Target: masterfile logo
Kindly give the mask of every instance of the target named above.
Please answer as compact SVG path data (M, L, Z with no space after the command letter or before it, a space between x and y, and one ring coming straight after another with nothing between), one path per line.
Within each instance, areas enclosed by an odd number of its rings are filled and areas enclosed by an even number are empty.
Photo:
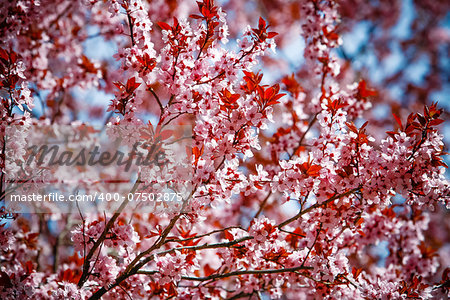
M99 209L98 203L102 209L112 210L116 208L124 201L134 200L134 210L145 197L134 197L134 193L145 193L154 196L145 198L156 200L147 202L144 207L157 206L159 194L177 195L177 201L159 201L164 204L162 211L167 210L172 202L177 202L190 194L192 178L192 169L191 158L186 149L191 148L192 127L188 126L155 127L150 124L132 127L116 125L99 128L84 125L14 126L6 128L6 150L5 174L7 201L23 212L49 212L53 211L64 212L76 212L81 208L90 211ZM151 207L151 212L155 212L155 207ZM27 137L25 144L23 136ZM79 199L91 199L87 201Z

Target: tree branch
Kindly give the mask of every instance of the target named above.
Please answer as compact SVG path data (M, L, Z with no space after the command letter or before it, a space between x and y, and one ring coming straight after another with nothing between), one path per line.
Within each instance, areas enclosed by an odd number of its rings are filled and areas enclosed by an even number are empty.
M121 206L117 209L113 216L106 225L104 230L93 246L85 257L83 265L83 271L78 283L78 287L82 287L87 280L89 276L89 272L90 260L93 256L95 252L103 242L105 240L106 236L123 210L129 201L127 196L126 199L122 202ZM135 183L130 192L130 193L134 193L137 189L140 183L140 177L138 177Z
M251 274L260 275L273 274L289 272L293 272L301 270L309 270L314 269L311 267L299 266L301 267L296 267L280 269L255 270L247 270L237 271L221 274L214 274L209 276L203 277L197 277L183 276L181 280L200 281L205 281L217 279L226 278L234 276L247 275ZM138 274L153 275L158 271L148 271L142 270L137 272Z
M337 199L339 199L343 197L348 196L361 189L361 186L358 186L358 187L348 191L341 194L335 195L328 199L320 203L317 203L311 206L306 209L305 210L301 209L298 214L285 221L281 223L277 226L279 229L293 222L298 219L303 215L317 208L325 205Z

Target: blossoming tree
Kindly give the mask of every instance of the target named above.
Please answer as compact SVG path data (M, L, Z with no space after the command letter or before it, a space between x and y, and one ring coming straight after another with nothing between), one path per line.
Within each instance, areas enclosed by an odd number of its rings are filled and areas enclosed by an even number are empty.
M406 67L373 83L363 58L368 54L381 62L390 54L389 45L400 38L391 33L401 11L402 1L312 0L241 1L141 0L70 1L26 0L4 2L0 9L0 45L1 133L0 298L5 299L148 299L158 298L209 299L236 298L337 299L368 299L443 298L448 295L450 275L448 214L450 189L445 173L443 136L438 131L447 115L435 101L448 99L430 99L449 77L442 58L448 54L449 34L441 24L448 12L448 1L413 1L417 16L411 27L412 34L400 42L407 66L423 56L431 61L429 73L421 83L410 83ZM42 136L31 134L31 129L67 125L92 133L94 122L100 123L111 139L120 138L130 146L143 139L152 146L142 149L147 154L189 138L185 159L167 152L167 164L138 167L123 179L124 169L100 168L100 176L77 166L68 171L67 179L76 179L86 194L111 189L111 179L122 178L128 185L116 200L118 206L86 212L79 208L71 213L38 201L31 213L23 214L9 201L15 192L37 193L43 188L56 188L63 179L60 172L24 163L30 155L27 147L32 140ZM177 191L178 206L143 212L136 208L138 195L153 195L168 187ZM366 43L351 55L344 50L342 37L363 21L371 23ZM304 41L304 61L296 65L285 56L294 40ZM91 101L85 91L94 91L108 102ZM397 100L388 93L392 86L404 92ZM173 128L192 127L188 137ZM290 48L290 52L300 57L301 50Z

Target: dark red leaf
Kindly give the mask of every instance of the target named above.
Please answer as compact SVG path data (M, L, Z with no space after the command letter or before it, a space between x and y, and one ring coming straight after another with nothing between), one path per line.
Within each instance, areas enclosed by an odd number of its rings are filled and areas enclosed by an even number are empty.
M278 35L278 33L276 32L271 32L267 33L267 37L269 38L272 38Z
M353 122L347 122L345 123L351 131L358 134L358 131L356 127Z
M354 279L357 279L360 274L361 274L362 270L362 268L357 268L353 267L352 270L352 274Z
M203 19L203 17L199 15L193 14L192 14L188 17L195 19Z
M16 52L12 51L11 50L9 54L11 61L12 64L16 63L18 56Z
M10 85L9 85L11 89L15 89L15 87L19 79L19 76L15 75L11 75L10 78Z
M208 265L210 264L206 264L203 268L204 274L205 276L209 276L215 272L215 270Z
M403 130L403 126L401 121L399 117L394 113L392 113L393 116L399 126L401 130Z
M0 271L0 286L3 286L5 288L11 288L13 286L10 278L6 272Z
M359 83L358 88L358 93L360 97L365 98L372 96L376 96L377 94L378 93L374 90L369 89L367 88L365 80L361 80Z
M419 122L422 126L425 126L427 122L426 118L422 115L419 112L417 115L417 118Z
M232 234L227 231L229 230L225 230L224 233L225 238L230 241L234 240L234 238Z
M159 135L160 140L165 140L169 138L173 135L173 130L163 130Z
M120 82L117 81L112 83L120 90L124 89L123 88L123 84Z
M171 26L164 22L160 22L156 23L162 28L160 29L167 30L171 30L172 28Z
M258 25L259 29L262 29L266 27L266 23L265 21L261 16L259 19L259 23Z
M429 123L430 126L435 126L440 124L444 122L444 120L440 119L433 119L435 120L431 120Z
M7 51L1 48L0 49L0 59L4 60L5 63L9 61L9 56Z
M137 83L135 77L131 77L133 78L128 79L126 86L126 91L131 94L132 93L139 87L141 83Z

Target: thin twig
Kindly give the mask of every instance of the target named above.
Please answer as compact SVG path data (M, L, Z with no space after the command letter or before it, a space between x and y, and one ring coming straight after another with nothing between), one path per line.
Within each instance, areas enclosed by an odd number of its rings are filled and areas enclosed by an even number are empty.
M179 242L177 243L188 241L195 239L204 238L202 237L208 236L213 234L222 232L226 230L237 228L238 229L245 230L240 226L230 226L225 228L212 231L208 233L203 234L188 238L182 239L170 239L166 241L167 243L170 242Z
M301 209L298 214L287 220L283 222L278 225L278 228L281 228L293 222L298 219L303 215L317 208L325 205L337 199L339 199L343 197L348 196L361 189L360 185L358 187L348 191L341 194L335 195L324 201L320 203L317 203L311 206L306 209L305 210Z
M308 252L301 265L301 267L303 267L307 260L310 254L316 243L322 229L322 227L323 223L320 223L319 230L318 228L317 233L313 243L311 246L308 250Z
M262 211L263 211L264 207L266 204L268 200L272 193L271 190L265 198L260 205L260 206L257 212L253 218L253 219L258 218Z
M132 44L133 47L135 44L135 42L133 34L133 24L129 11L127 10L126 12L129 26L130 31L130 35Z
M191 246L187 246L174 248L167 250L154 254L159 256L163 255L177 251L186 250L194 250L192 251L207 249L221 248L228 247L235 245L244 241L253 239L255 237L251 236L247 236L242 238L235 240L227 242L210 244L207 243L202 245Z
M148 89L152 94L155 98L160 108L161 114L161 116L164 112L164 108L159 98L152 88L149 87Z

